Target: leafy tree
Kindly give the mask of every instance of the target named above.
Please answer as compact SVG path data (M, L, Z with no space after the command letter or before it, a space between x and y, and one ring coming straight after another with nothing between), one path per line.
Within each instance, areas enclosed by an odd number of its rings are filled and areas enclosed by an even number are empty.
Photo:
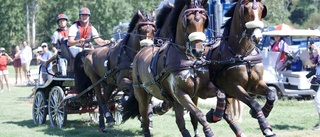
M1 15L0 26L2 33L0 33L1 40L0 38L1 47L5 47L7 51L11 51L12 45L19 45L21 41L25 36L25 23L24 25L25 19L25 12L23 8L23 3L20 2L20 0L3 0L0 5L0 13Z
M291 24L291 23L288 17L290 16L290 12L288 10L288 0L276 0L278 1L272 0L266 0L264 2L267 7L268 11L267 15L264 21L265 21L268 26L272 26L277 25L282 23ZM279 14L280 13L282 14Z
M312 13L316 13L315 12L317 9L314 4L311 4L315 1L313 0L304 0L296 1L296 0L292 2L291 9L291 16L290 14L289 18L291 21L291 22L299 25L303 25L304 22L309 18Z

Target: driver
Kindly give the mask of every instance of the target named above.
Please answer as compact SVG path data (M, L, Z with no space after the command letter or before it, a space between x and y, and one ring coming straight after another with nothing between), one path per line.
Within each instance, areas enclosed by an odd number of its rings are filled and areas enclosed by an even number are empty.
M90 16L91 14L89 9L85 7L84 7L79 10L79 20L74 22L74 24L69 28L68 39L68 43L70 50L73 55L73 58L79 52L81 52L88 40L93 39L98 45L102 46L110 43L110 41L108 40L104 40L100 38L98 33L96 29L90 22Z

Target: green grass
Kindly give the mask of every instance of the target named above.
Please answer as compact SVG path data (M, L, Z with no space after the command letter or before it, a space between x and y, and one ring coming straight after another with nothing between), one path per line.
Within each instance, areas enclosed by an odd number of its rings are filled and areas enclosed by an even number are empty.
M125 124L108 129L109 133L106 134L98 132L98 124L96 123L85 122L81 119L88 118L88 114L86 113L81 115L77 114L70 114L68 115L66 127L60 129L55 127L51 127L48 117L46 123L43 125L38 126L33 123L31 110L33 100L24 98L30 94L33 87L19 87L12 85L12 91L8 92L0 93L0 111L0 131L1 137L35 137L53 137L57 136L80 137L86 137L91 136L100 137L112 137L117 136L121 137L126 136L142 136L140 133L140 122L136 119L129 119ZM320 131L313 131L312 128L316 124L318 119L313 101L314 100L306 101L289 100L287 99L277 101L273 110L267 120L272 126L274 131L278 137L314 137L319 136ZM181 136L175 123L174 113L171 111L162 116L153 116L154 127L151 131L154 137L177 137ZM243 121L240 126L246 133L247 137L262 137L257 120L252 118L248 113L250 108L245 107ZM210 125L216 136L221 137L233 137L235 136L225 121L221 121ZM201 110L205 113L209 110L210 106L204 104L200 104ZM190 118L186 117L187 128L193 135L192 127L190 123ZM199 124L199 131L201 136L203 136L202 128ZM259 103L263 103L265 101L260 100ZM214 101L212 106L216 106Z

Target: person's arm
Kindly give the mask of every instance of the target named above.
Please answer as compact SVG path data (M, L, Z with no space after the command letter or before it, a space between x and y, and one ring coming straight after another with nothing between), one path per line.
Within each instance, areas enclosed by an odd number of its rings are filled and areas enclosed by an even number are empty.
M96 43L100 46L103 46L108 44L111 42L108 40L103 40L103 39L99 37L99 34L96 29L92 26L92 37Z
M7 60L10 62L14 61L13 60L6 52L5 54L4 52L5 56L7 56Z
M82 44L86 41L83 39L77 40L75 39L77 34L78 29L77 28L76 24L72 25L69 29L68 36L68 46L74 46L78 44L80 45L84 45Z
M100 38L94 38L94 40L99 46L103 46L108 44L111 42L108 40L104 40Z

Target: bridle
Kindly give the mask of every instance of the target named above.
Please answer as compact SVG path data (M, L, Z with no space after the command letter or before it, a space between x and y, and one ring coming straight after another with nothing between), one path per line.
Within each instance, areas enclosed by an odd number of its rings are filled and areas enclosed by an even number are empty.
M209 23L208 24L209 17L207 12L200 3L196 0L192 1L189 7L184 12L182 18L182 24L185 37L187 38L186 41L187 52L189 52L192 56L197 57L193 54L195 53L195 48L192 48L190 43L193 41L198 40L204 41L206 39L206 35L202 32L194 32L188 35L187 28L189 24L188 25L187 17L193 14L195 14L194 20L198 22L200 19L202 14L203 15L206 17L204 27L205 28L207 27ZM203 48L202 51L204 48L203 46Z

